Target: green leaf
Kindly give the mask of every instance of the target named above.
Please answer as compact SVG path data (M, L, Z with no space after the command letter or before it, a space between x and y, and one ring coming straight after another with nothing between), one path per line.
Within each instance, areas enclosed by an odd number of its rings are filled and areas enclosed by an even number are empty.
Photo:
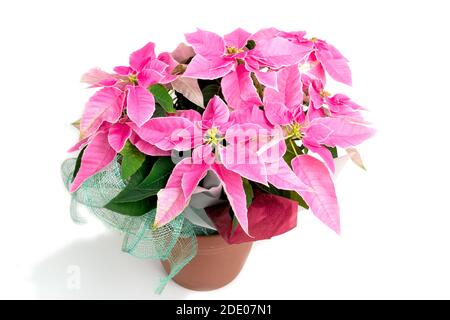
M247 179L243 178L243 185L246 197L247 208L249 208L252 202L254 196L253 189L250 183Z
M286 162L289 166L291 166L291 162L296 156L301 154L300 147L299 149L291 139L290 139L286 141L286 152L284 156L283 157Z
M156 207L156 199L146 199L138 201L133 201L125 203L116 202L115 199L124 193L138 185L142 182L149 173L152 161L152 158L148 157L137 171L136 173L132 175L128 181L127 185L122 192L108 203L104 207L115 212L125 215L132 216L139 216L144 214L148 212Z
M338 152L336 147L326 147L331 153L333 157L334 158L338 158Z
M149 174L137 184L131 185L133 186L128 185L119 195L114 198L114 203L125 203L142 200L155 195L163 188L164 188L170 175L171 175L174 165L170 157L160 157L153 165L151 169Z
M269 187L266 186L262 184L257 184L258 188L267 193L268 193L283 197L296 201L301 206L306 209L310 209L306 203L300 195L296 192L295 191L281 190L269 184Z
M164 110L160 104L156 103L155 106L155 110L152 116L152 118L158 118L167 116L167 112Z
M156 208L156 197L153 199L146 199L134 202L121 203L113 202L108 203L105 208L118 213L129 216L141 216Z
M73 174L72 178L72 182L73 182L75 178L78 173L81 166L81 162L84 152L86 148L85 146L80 152L77 157Z
M155 99L162 107L166 112L170 113L174 113L177 111L176 110L173 105L173 100L167 90L163 85L159 84L155 84L150 87L149 90L153 95Z
M121 175L122 179L126 180L135 173L141 167L145 160L146 156L142 153L133 145L128 141L127 142L124 147L120 153L123 156L121 166Z
M246 45L246 49L247 48L250 50L254 49L256 46L256 42L253 40L248 40Z
M231 235L233 235L233 234L238 226L239 224L238 219L237 221L236 215L233 214L232 227Z
M296 192L294 191L288 191L289 193L288 198L295 201L302 207L306 209L309 209L309 207L302 197Z
M204 89L203 87L202 92L204 101L204 105L206 106L211 98L219 94L220 90L220 86L216 84L209 84L211 85L207 85Z
M278 189L270 184L268 185L270 186L266 186L262 184L257 183L258 188L267 193L268 193L276 195L281 196L281 190Z

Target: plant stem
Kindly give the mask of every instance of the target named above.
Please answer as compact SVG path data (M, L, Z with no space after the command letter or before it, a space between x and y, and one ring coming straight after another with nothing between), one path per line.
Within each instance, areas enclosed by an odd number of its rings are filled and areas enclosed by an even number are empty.
M297 156L299 156L299 154L298 154L292 139L289 140L294 152L296 155Z

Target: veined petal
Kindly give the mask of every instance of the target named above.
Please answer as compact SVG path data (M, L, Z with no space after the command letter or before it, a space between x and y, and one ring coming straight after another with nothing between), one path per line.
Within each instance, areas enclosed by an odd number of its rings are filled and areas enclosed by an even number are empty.
M112 162L116 155L115 149L111 148L108 142L107 133L105 132L99 132L93 139L90 143L85 150L81 161L81 165L79 170L76 176L70 189L70 193L76 191L86 179L87 179L98 172Z
M116 123L110 127L108 134L108 141L111 147L118 153L122 150L126 142L130 137L132 133L131 129L128 125L120 123Z
M168 223L177 217L188 205L188 199L185 198L181 186L180 187L170 188L165 188L160 190L157 195L157 207L155 221L154 223L155 227L160 227Z
M331 147L338 146L342 148L346 148L356 146L374 135L376 131L365 123L359 122L352 119L348 119L344 117L331 118L330 116L325 118L316 118L311 123L310 129L307 130L307 134L310 135L310 132L320 144L324 144ZM319 134L317 129L320 125L321 128L328 128L331 132L328 134Z
M324 103L324 101L320 93L320 91L324 88L319 80L312 80L308 90L310 98L311 106L312 107L316 109L320 109Z
M184 43L180 43L175 50L171 54L173 58L174 59L179 63L186 63L189 59L195 55L195 53L192 47L187 45Z
M174 90L180 93L189 100L195 104L203 108L204 104L203 95L198 83L197 79L184 77L179 77L171 83Z
M277 73L273 71L269 71L265 72L258 70L254 70L255 75L259 82L267 88L272 88L270 89L278 90L278 86Z
M295 44L288 40L280 37L271 38L273 39L259 41L256 47L252 52L252 56L256 57L263 65L277 69L288 66L297 65L303 60L305 60L307 56L311 51L310 47L299 44Z
M112 70L122 76L127 76L131 73L133 72L132 68L131 68L127 66L117 66Z
M225 59L221 57L214 57L206 58L202 56L197 54L191 61L188 65L186 70L182 76L186 77L211 80L220 78L224 76L230 72L234 67L235 61Z
M177 216L186 208L195 189L203 178L205 177L210 165L204 163L194 164L191 158L185 158L176 165L167 183L166 188L161 190L158 194L157 212L154 225L161 226L171 221Z
M240 28L239 28L224 36L225 44L228 47L232 47L238 49L244 48L251 35L250 33Z
M199 29L197 31L192 33L185 34L186 39L189 44L193 47L196 54L206 57L215 57L224 55L225 51L225 44L223 39L218 35L212 32L207 31Z
M205 164L192 164L187 167L188 171L183 174L181 184L184 195L186 199L189 199L192 195L195 189L199 184L201 180L205 177L208 170L209 166Z
M347 61L345 57L334 47L324 42L318 43L316 54L317 58L321 63L328 74L335 80L342 83L352 86L352 80L351 71Z
M309 141L309 139L304 137L303 142L304 146L308 148L311 152L318 154L323 160L332 173L335 173L336 169L335 168L335 164L334 159L331 152L325 147L314 142Z
M84 112L80 121L80 131L81 137L86 137L96 132L103 122L106 121L112 123L116 122L121 117L123 102L123 95L121 90L109 87L101 89L94 94L86 104Z
M243 124L251 123L256 124L266 129L270 129L274 126L270 123L265 115L264 111L259 108L253 108L249 110L243 109L235 110L230 113L230 123Z
M267 40L273 38L277 36L281 33L281 31L275 28L271 27L272 28L265 28L260 30L251 36L250 39L254 40L257 42Z
M293 190L299 193L305 191L311 191L311 188L304 184L296 175L291 169L288 165L283 158L276 162L266 164L267 168L267 174L268 182L274 186L279 189L286 190Z
M81 82L89 84L95 87L100 85L101 82L108 81L117 81L117 80L114 75L104 71L98 68L94 68L92 69L91 69L82 76L81 81Z
M135 86L131 86L128 88L127 107L127 113L129 117L136 125L140 127L146 123L150 119L153 114L155 110L155 100L152 94L144 88Z
M151 85L158 83L162 83L164 78L163 74L151 69L143 69L137 76L138 83L141 88L146 89Z
M262 101L259 97L255 87L253 84L249 71L247 71L244 65L238 65L235 72L231 72L222 78L221 84L224 97L230 107L234 109L250 108L262 105Z
M129 63L132 68L136 71L141 71L147 63L151 60L156 58L155 51L155 44L151 42L150 42L140 49L134 52L130 55Z
M230 113L228 107L219 96L216 95L210 100L203 114L202 120L205 121L212 126L210 127L220 126L227 123L230 117Z
M75 145L70 148L67 152L73 152L81 150L84 147L89 143L90 137L88 137L83 139L82 139L78 141Z
M265 104L264 111L267 118L273 125L285 125L289 124L293 122L293 115L292 111L288 109L285 105L279 102L269 102Z
M222 165L214 164L211 168L217 176L221 182L231 207L238 221L244 232L248 233L248 222L246 200L246 195L244 190L243 185L242 179L240 175L231 171L227 169Z
M315 216L337 233L340 234L340 227L339 208L335 191L334 185L328 170L320 161L308 155L302 155L293 159L292 162L293 169L300 180L310 187L314 191L310 192L301 192L301 195L308 205Z
M285 105L288 109L294 109L300 106L303 102L302 85L299 70L297 66L291 66L283 69L277 72L278 90L275 90L271 88L266 88L264 94L264 102L272 102L281 103Z
M229 170L234 172L252 181L267 185L267 174L265 165L261 158L256 153L256 148L251 149L248 145L250 143L244 143L240 144L232 144L219 149L221 163Z
M130 138L131 143L136 146L137 149L143 153L147 155L154 156L169 156L171 155L171 151L166 151L162 150L155 146L141 139L137 134L133 133Z
M172 150L176 150L183 151L188 150L194 147L193 143L194 131L194 124L188 119L181 117L172 116L172 117L153 118L148 121L141 127L139 127L131 123L129 124L139 137L149 143L154 145L160 149L165 151Z
M177 110L176 114L173 115L176 116L185 118L189 120L194 124L197 122L201 122L202 118L202 115L198 112L195 110L189 109L187 110Z

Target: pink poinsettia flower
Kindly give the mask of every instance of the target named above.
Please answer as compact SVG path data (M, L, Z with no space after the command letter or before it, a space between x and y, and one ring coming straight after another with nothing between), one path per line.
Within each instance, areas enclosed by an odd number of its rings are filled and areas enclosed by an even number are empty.
M331 170L334 171L334 161L331 153L326 147L339 147L346 148L357 145L374 135L374 130L363 123L347 117L325 117L321 114L317 114L315 107L311 105L306 116L304 110L301 76L298 67L289 67L278 72L279 87L278 91L266 87L265 100L265 113L268 120L272 125L281 126L285 129L286 138L293 139L298 146L302 145L320 156ZM300 156L293 159L292 166L294 171L301 181L314 190L314 192L306 191L299 192L308 204L315 215L334 230L339 233L339 213L333 186L327 169L320 161L308 159L311 157Z
M139 135L145 140L160 147L164 150L187 150L194 148L192 156L184 159L176 165L165 188L159 191L155 225L160 226L170 222L186 208L195 189L199 183L206 175L209 170L215 173L223 185L224 190L240 224L244 230L248 233L246 198L241 176L234 172L227 169L221 164L216 161L215 151L221 148L221 142L229 126L229 109L220 98L216 96L211 99L202 116L194 110L181 112L176 116L153 119L142 127L137 129ZM173 132L165 137L165 132ZM160 131L163 127L166 131Z
M303 45L296 45L281 37L275 37L257 42L255 48L246 48L248 41L252 39L251 34L242 29L237 29L223 38L214 33L200 30L186 35L187 42L192 45L196 54L188 66L183 76L204 79L213 79L222 78L221 85L225 99L232 109L248 108L261 105L262 103L251 78L252 71L260 83L268 87L277 89L276 74L270 71L263 73L262 68L278 69L290 65L298 64L308 53Z
M67 151L72 152L79 151L86 147L81 160L81 165L69 191L74 192L80 187L83 182L109 165L122 150L128 140L140 151L145 154L153 156L169 156L170 152L162 150L154 146L141 139L130 126L126 117L115 123L112 124L104 122L95 134L81 140Z
M323 83L318 80L310 79L304 76L302 80L304 86L308 87L309 98L310 106L322 114L326 114L322 108L324 107L328 115L335 117L344 116L349 118L362 120L363 118L360 111L365 109L351 100L348 96L341 94L332 95L324 89Z
M279 189L284 190L293 190L299 193L310 189L290 170L289 166L283 158L286 151L286 146L281 128L272 128L268 130L254 124L246 124L242 125L235 125L228 130L225 138L227 142L227 147L220 150L221 160L226 168L238 173L242 176L253 181L265 184L269 183Z
M314 94L310 95L313 102L306 116L303 107L303 95L301 78L300 73L297 67L289 67L278 72L279 86L278 91L270 88L266 88L265 99L265 113L268 120L274 125L279 125L284 126L291 137L301 140L302 144L310 150L320 155L333 172L334 170L334 164L331 152L324 146L347 148L351 146L356 146L373 135L374 130L366 125L366 123L358 121L352 118L342 117L338 118L330 117L322 117L322 114L317 114L314 104Z
M348 65L348 61L335 47L323 40L317 38L305 39L305 32L301 31L299 32L280 32L276 34L279 36L288 39L294 43L305 46L309 46L311 48L310 53L311 55L307 61L308 71L315 75L324 83L326 80L322 68L336 81L352 86L352 82L351 71Z
M149 42L147 45L131 54L129 60L130 66L119 66L114 68L115 73L111 74L97 69L92 69L82 77L82 81L91 85L91 87L105 87L96 93L86 105L80 127L81 137L86 137L95 133L101 123L105 121L112 123L106 115L110 112L120 110L120 115L125 108L128 116L136 125L141 126L150 119L154 112L155 108L155 99L148 89L152 85L158 83L164 83L171 80L167 78L166 71L168 65L157 59L154 50L155 45Z

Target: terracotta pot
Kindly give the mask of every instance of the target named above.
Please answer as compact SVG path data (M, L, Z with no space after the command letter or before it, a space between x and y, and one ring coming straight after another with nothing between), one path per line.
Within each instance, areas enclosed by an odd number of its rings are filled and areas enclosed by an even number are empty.
M237 277L245 263L252 246L253 242L231 245L224 241L220 235L214 235L212 236L197 236L198 249L197 254L173 279L177 284L189 289L199 291L205 291L217 289L226 285ZM170 273L170 265L168 261L163 261L162 263L166 272Z

